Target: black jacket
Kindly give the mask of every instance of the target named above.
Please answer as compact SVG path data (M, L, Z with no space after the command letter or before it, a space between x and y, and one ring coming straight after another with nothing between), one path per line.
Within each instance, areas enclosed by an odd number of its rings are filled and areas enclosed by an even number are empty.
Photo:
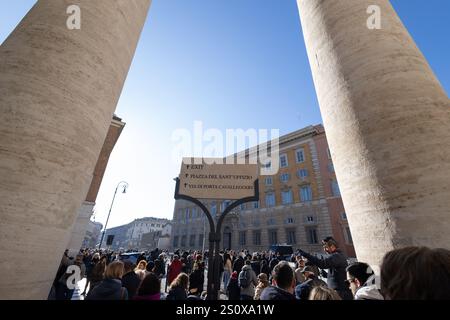
M302 256L308 259L308 264L312 264L322 269L329 269L327 277L327 283L329 287L335 290L344 298L343 295L347 296L350 291L348 287L345 283L346 277L347 258L339 249L333 253L322 259L316 257L305 252L302 252Z
M127 273L122 277L122 286L126 288L128 292L128 299L132 299L135 294L136 296L136 294L141 282L141 280L137 274L133 271L131 271Z
M194 271L193 271L189 277L189 290L196 288L197 290L196 294L200 294L203 292L204 286L204 270L202 269L198 269Z
M233 271L235 271L239 273L242 269L243 265L244 267L244 263L245 263L243 258L239 256L239 258L234 262L233 267Z
M295 300L295 296L292 294L280 288L273 286L269 286L262 291L260 298L260 300Z
M187 298L187 291L180 287L175 287L171 289L170 290L166 298L166 300L186 300Z
M122 282L118 279L105 279L97 286L91 291L90 290L85 300L128 300L128 294L127 289L122 287Z
M228 286L227 285L228 300L240 300L240 288L238 283L238 279L230 279Z
M317 286L327 286L327 284L323 281L317 278L312 278L314 279L309 279L295 287L295 295L297 299L302 300L308 300L309 298L310 293L313 288Z

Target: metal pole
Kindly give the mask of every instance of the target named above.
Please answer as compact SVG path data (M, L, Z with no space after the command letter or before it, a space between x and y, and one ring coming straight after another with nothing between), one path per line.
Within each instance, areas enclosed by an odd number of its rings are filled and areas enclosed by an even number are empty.
M120 181L116 187L114 194L109 211L107 218L102 235L101 240L99 245L99 249L101 249L101 246L103 241L107 226L110 216L114 202L117 193L118 187L119 189L120 184L125 183L128 187L128 183L124 181Z

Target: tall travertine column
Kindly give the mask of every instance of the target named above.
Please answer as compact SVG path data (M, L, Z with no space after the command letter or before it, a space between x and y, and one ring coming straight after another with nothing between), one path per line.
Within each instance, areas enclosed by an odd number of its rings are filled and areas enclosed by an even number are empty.
M81 30L69 30L65 24L69 15L65 13L71 1L40 0L32 9L0 48L0 112L2 119L0 130L0 268L0 299L46 299L69 238L68 234L76 216L77 210L85 199L96 163L132 60L139 37L147 15L151 0L76 0L81 10Z
M405 28L388 0L345 0L335 1L297 0L303 31L319 103L334 163L358 258L373 265L379 265L384 254L391 249L411 245L450 248L450 105L448 97L422 54ZM366 22L369 17L367 10L370 5L377 5L381 10L381 29L369 29Z

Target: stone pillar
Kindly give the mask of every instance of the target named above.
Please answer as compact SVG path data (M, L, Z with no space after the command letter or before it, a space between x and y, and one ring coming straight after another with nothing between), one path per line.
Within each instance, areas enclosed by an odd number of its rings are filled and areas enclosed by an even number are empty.
M68 244L66 248L69 250L69 256L75 257L81 249L84 238L85 238L88 227L93 211L95 203L84 201L80 208L78 210L76 219L71 233L71 237Z
M81 13L81 30L68 30L66 23L68 16L66 11L71 1L39 0L0 48L0 111L2 118L0 129L0 178L0 270L0 299L46 299L68 240L68 233L75 220L77 210L86 196L95 166L125 80L150 4L152 0L77 0Z
M311 68L326 132L358 258L375 266L379 264L384 254L391 249L412 245L450 248L450 187L450 104L447 95L388 0L356 0L332 1L298 0L298 6ZM366 22L370 15L366 12L370 5L377 5L381 10L381 29L369 29Z

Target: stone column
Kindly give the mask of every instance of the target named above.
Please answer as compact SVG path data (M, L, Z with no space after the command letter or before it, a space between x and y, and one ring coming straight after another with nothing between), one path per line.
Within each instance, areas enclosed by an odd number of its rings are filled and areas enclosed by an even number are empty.
M375 266L379 264L384 254L391 249L412 245L450 248L450 121L450 104L447 95L388 0L352 0L332 1L298 0L298 6L311 68L326 132L351 229L358 258ZM367 24L368 15L367 10L370 5L377 5L381 10L381 29L368 29Z
M39 0L0 48L0 111L2 118L0 129L0 256L0 299L46 299L69 238L67 234L74 222L77 211L86 196L95 166L134 54L141 30L144 24L151 0L76 0L81 10L81 30L68 30L66 23L68 16L66 9L73 2L67 1Z

